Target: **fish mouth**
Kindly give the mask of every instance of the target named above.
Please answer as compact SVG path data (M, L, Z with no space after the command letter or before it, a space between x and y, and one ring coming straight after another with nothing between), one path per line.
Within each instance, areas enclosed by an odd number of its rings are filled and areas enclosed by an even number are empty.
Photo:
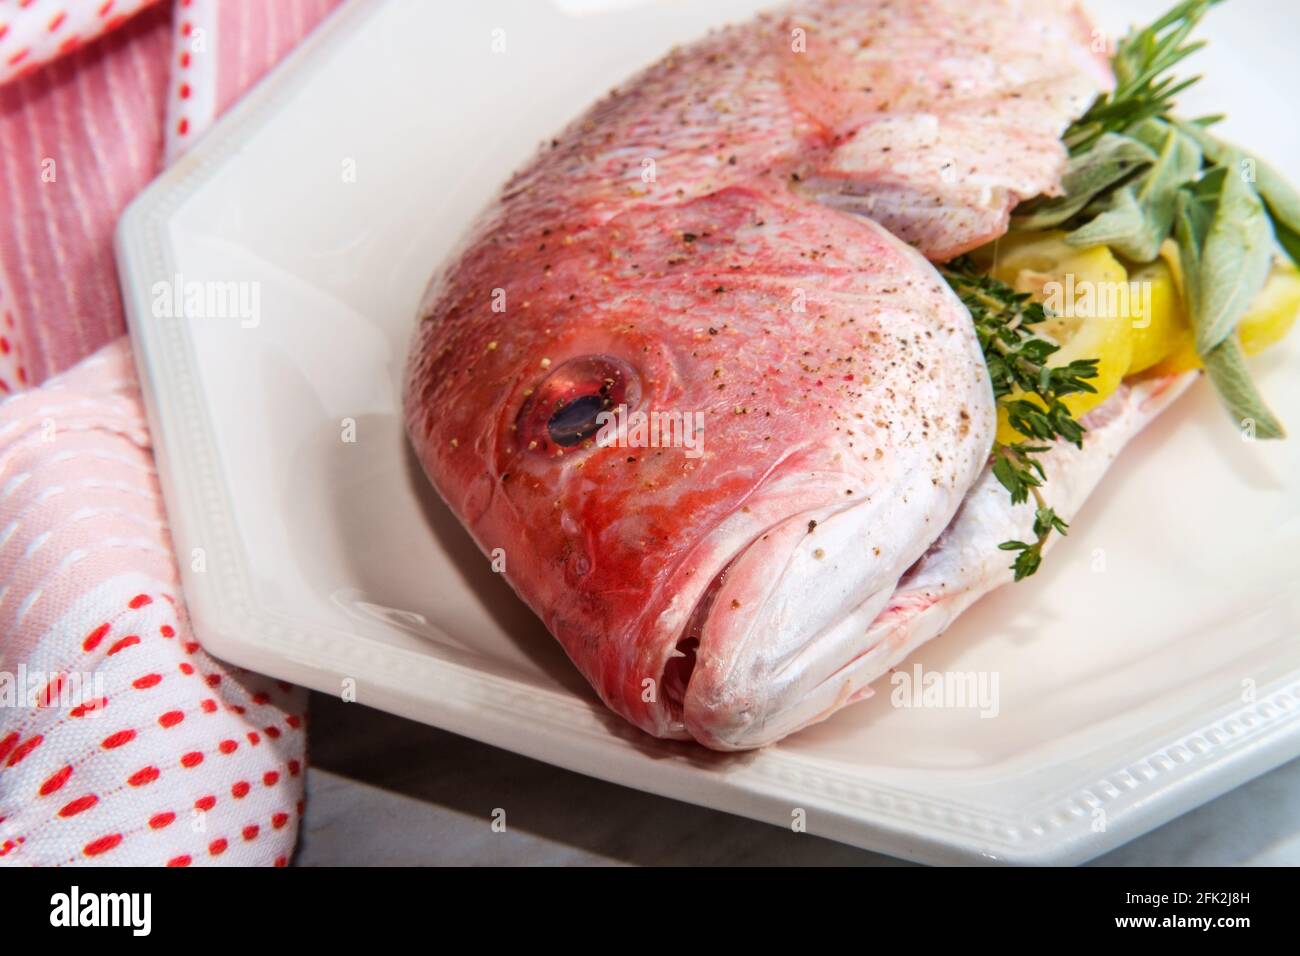
M849 664L869 656L872 625L888 609L902 575L928 550L942 528L931 531L922 521L902 534L884 534L898 516L894 500L792 515L753 538L724 562L698 598L663 667L660 685L665 714L672 728L715 750L740 750L761 746L820 718L826 683Z
M698 600L664 667L661 683L666 709L672 726L684 728L685 701L696 666L701 637L717 596L722 589L732 568L754 542L750 541L739 553L726 562L708 584Z

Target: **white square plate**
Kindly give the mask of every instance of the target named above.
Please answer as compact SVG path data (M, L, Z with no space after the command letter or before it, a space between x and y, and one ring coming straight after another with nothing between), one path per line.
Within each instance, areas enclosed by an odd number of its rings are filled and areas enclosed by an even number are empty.
M1300 443L1243 443L1203 383L1128 449L1038 577L989 597L914 658L928 669L997 673L1001 713L892 708L888 691L766 751L729 757L647 738L604 710L545 631L492 570L417 470L399 424L399 382L417 300L428 276L507 175L590 100L672 46L755 6L752 2L668 3L579 17L535 0L357 2L346 7L130 207L117 232L123 286L189 607L204 646L226 660L335 694L350 680L360 701L592 775L787 826L801 808L811 832L916 861L1076 862L1092 857L1300 753ZM1204 32L1214 42L1194 63L1210 77L1184 100L1185 113L1229 111L1227 132L1300 178L1293 92L1300 84L1289 38L1300 35L1300 14L1284 1L1230 4L1212 13ZM152 286L175 279L258 284L261 320L154 317ZM1283 418L1300 431L1300 379L1294 342L1257 362L1261 384ZM1161 12L1166 0L1096 4L1107 29Z

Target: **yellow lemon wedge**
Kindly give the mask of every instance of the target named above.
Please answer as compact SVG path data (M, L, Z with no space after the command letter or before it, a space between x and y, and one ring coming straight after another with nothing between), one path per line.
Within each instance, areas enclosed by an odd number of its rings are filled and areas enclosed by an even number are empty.
M1276 264L1264 286L1239 324L1237 330L1243 350L1249 355L1258 354L1281 340L1300 316L1300 272L1289 261ZM1151 367L1153 374L1171 375L1202 367L1203 363L1196 351L1194 337L1185 311L1180 308L1176 323L1176 331L1164 358ZM1174 270L1173 275L1177 287L1181 290L1181 273Z
M1133 352L1127 374L1134 374L1150 368L1178 349L1190 335L1181 289L1182 279L1177 247L1171 239L1162 244L1159 257L1152 262L1135 266L1129 271L1130 290L1130 314L1133 331Z
M1124 266L1106 246L1079 248L1066 244L1062 231L1006 236L996 247L987 247L976 256L977 263L983 257L990 274L1021 292L1027 292L1053 314L1034 330L1060 347L1047 361L1050 366L1062 366L1079 359L1098 359L1098 377L1088 380L1097 392L1068 395L1062 400L1076 418L1095 407L1115 391L1131 367L1135 345L1129 276ZM1009 425L1004 410L1000 412L998 440L1007 444L1025 439Z
M1274 268L1265 286L1253 302L1248 312L1239 323L1238 333L1243 351L1248 355L1258 354L1282 339L1294 324L1300 312L1300 272L1288 261L1283 265Z
M1077 359L1098 358L1098 377L1089 380L1097 392L1069 395L1063 400L1077 419L1111 395L1126 376L1138 374L1171 375L1202 367L1185 303L1181 265L1176 242L1165 240L1156 261L1126 266L1107 246L1075 247L1066 243L1064 231L1013 233L970 254L978 266L1019 292L1027 292L1054 314L1034 330L1060 347L1047 362L1058 367ZM1283 338L1300 316L1300 270L1287 260L1276 264L1267 282L1236 329L1243 349L1249 355L1258 354ZM1026 439L1009 424L1004 407L999 409L998 442L1011 443Z

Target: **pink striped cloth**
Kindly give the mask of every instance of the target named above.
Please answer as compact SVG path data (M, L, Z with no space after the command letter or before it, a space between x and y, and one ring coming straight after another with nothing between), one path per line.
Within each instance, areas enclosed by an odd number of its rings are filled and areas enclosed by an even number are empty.
M32 0L24 5L11 1L0 8L0 53L0 64L22 52L20 21L45 22L61 9L71 11L60 29L89 18L85 31L114 26L111 32L41 67L29 52L17 77L0 87L0 193L6 200L0 230L0 309L13 318L25 356L26 381L37 382L68 367L125 332L111 245L111 233L124 206L164 167L164 155L175 156L331 10L338 0L206 0L150 5L124 24L94 22L104 0Z
M0 3L0 271L0 864L285 864L291 852L302 807L304 692L215 661L196 644L186 617L124 323L111 246L112 229L127 202L328 13L337 0L5 0Z

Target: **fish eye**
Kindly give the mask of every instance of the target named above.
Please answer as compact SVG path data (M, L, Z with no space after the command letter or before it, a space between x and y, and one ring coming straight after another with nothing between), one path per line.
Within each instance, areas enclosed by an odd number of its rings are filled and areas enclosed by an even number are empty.
M561 405L551 416L546 425L551 438L557 445L568 447L575 445L595 434L599 427L601 412L607 410L607 400L599 395L583 395Z
M552 370L540 384L534 387L519 412L516 423L517 436L525 450L544 455L579 446L595 437L605 420L603 416L622 406L634 407L640 401L640 382L635 372L623 361L608 355L588 355L567 360Z

